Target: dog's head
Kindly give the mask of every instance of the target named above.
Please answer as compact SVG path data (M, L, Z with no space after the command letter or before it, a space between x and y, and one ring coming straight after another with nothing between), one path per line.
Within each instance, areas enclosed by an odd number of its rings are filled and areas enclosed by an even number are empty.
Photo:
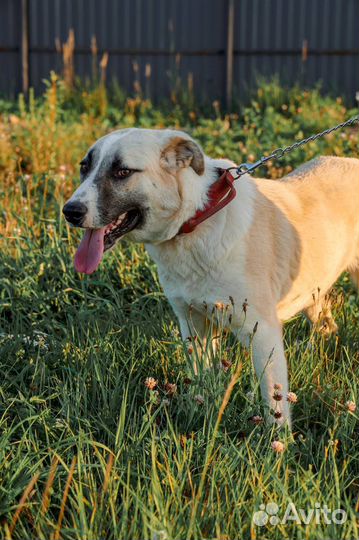
M125 235L129 235L132 240L144 242L161 242L174 236L183 222L190 217L201 202L200 199L207 185L202 176L203 190L198 186L199 176L203 175L205 167L205 156L198 144L186 134L179 131L163 130L125 129L111 133L100 139L91 147L82 161L80 171L82 183L65 205L63 211L67 221L75 226L85 228L86 232L75 257L75 267L79 272L91 273L96 270L105 251L110 248Z

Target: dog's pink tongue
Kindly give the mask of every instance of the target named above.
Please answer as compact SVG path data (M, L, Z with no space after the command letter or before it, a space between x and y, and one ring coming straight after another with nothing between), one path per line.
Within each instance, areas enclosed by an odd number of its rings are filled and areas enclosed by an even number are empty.
M93 273L98 267L102 259L104 250L104 237L105 227L100 229L87 229L79 246L75 255L74 262L75 269L79 272L89 274Z

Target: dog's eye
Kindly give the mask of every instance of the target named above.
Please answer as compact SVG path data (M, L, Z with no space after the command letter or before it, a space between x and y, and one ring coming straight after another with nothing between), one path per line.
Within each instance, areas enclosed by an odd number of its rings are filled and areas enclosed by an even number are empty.
M122 179L126 178L131 175L132 171L130 169L126 168L121 168L117 170L116 175L117 178Z
M89 170L89 165L86 161L82 161L81 163L80 161L80 173L83 175L87 174Z

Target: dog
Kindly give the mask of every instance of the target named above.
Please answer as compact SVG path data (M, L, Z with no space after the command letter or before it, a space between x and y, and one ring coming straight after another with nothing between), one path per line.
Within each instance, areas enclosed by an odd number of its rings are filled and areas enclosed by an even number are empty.
M143 242L158 268L159 277L165 293L179 321L182 338L188 340L195 335L205 339L207 315L221 303L230 307L221 314L233 334L244 344L251 340L255 370L260 381L261 392L270 410L276 409L276 423L290 425L289 406L285 397L288 391L287 368L282 336L282 323L303 310L314 325L320 325L327 333L337 330L325 295L343 271L348 270L357 288L359 283L359 160L354 158L322 157L309 161L280 180L257 179L245 174L235 182L236 197L219 211L208 217L191 232L183 233L183 226L209 204L209 192L225 170L235 165L227 159L210 159L189 135L180 131L131 128L115 131L99 139L89 150L80 165L81 184L62 210L69 224L85 229L85 234L75 256L75 269L91 275L98 267L104 253L125 236L134 242ZM278 388L284 399L278 400L278 392Z

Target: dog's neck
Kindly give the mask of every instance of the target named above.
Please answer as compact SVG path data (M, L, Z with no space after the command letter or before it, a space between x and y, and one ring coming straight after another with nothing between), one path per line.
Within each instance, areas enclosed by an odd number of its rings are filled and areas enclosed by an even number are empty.
M203 238L207 234L221 234L222 229L226 227L226 216L235 212L239 227L236 233L238 235L241 230L245 233L244 223L248 223L246 217L250 208L252 208L251 199L251 195L253 188L252 181L249 175L244 175L240 180L235 182L235 187L239 194L234 201L214 215L210 216L193 231L188 234L179 234L182 226L196 214L198 210L205 208L208 201L208 195L213 184L218 181L221 172L235 165L228 160L218 159L213 159L205 157L205 170L203 175L199 176L190 168L183 169L180 173L179 183L182 202L181 207L169 224L163 239L153 243L156 245L162 245L165 249L165 244L182 243L193 245L197 239ZM223 235L230 232L223 231Z
M248 175L244 175L236 183L237 196L231 203L199 225L194 231L188 234L178 234L182 224L192 216L198 207L191 207L188 212L183 214L173 221L166 233L168 240L152 243L146 243L146 248L152 258L158 266L163 280L174 283L181 279L191 279L191 273L204 276L212 272L214 268L219 267L228 256L234 245L238 246L238 242L247 235L254 219L254 199L257 188L253 179ZM211 178L207 190L218 178L217 168L232 166L227 162L218 164L217 159L210 167L210 175L206 169L205 174ZM202 204L206 202L206 190L202 196ZM197 176L196 181L200 182L203 178Z
M232 185L223 175L224 171L235 164L225 160L216 160L206 157L205 160L205 169L203 175L198 177L190 167L182 171L179 180L182 202L182 206L176 221L176 226L180 225L178 229L171 237L180 234L192 233L199 223L211 217L216 211L216 203L229 192ZM232 191L231 198L235 195L235 190Z
M178 234L187 234L191 233L202 223L227 206L236 196L236 190L234 186L235 177L232 174L232 168L230 169L218 169L218 178L210 187L207 194L208 201L204 208L197 210L193 216L181 226Z

